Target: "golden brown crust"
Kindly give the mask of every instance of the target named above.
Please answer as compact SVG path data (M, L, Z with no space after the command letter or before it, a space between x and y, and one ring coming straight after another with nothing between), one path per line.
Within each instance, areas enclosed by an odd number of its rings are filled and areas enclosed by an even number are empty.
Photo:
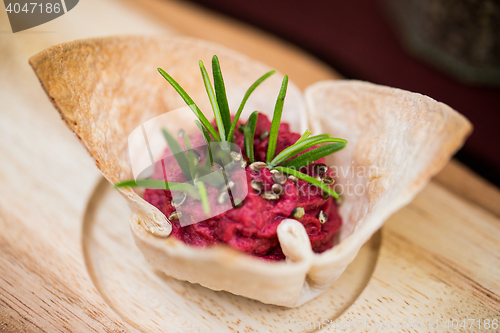
M120 189L132 208L130 226L137 245L152 264L169 275L217 290L224 290L268 303L293 307L308 301L330 286L352 260L361 246L390 214L408 202L445 163L461 144L470 130L470 124L451 108L420 95L365 83L332 81L316 84L308 89L309 120L316 131L323 131L349 139L348 149L334 155L330 161L339 167L356 166L378 166L380 173L373 177L339 177L340 182L355 181L367 187L367 191L361 195L347 196L341 211L345 224L342 229L342 243L320 255L312 253L301 224L291 220L285 220L278 229L279 240L289 261L277 263L265 262L224 246L202 249L189 246L173 238L156 237L146 230L153 225L168 225L165 216L130 189ZM184 102L155 70L161 66L179 82L204 111L210 108L196 62L201 59L208 63L213 53L219 56L232 109L236 108L248 86L270 68L218 45L184 37L110 37L77 41L52 47L32 57L30 62L48 95L68 126L81 140L106 178L112 183L132 176L127 150L127 136L140 124L168 111L184 106ZM257 89L242 117L257 109L271 115L282 78L277 75L267 80L263 89ZM283 120L289 122L295 131L303 130L307 123L304 104L297 88L293 84L289 87Z

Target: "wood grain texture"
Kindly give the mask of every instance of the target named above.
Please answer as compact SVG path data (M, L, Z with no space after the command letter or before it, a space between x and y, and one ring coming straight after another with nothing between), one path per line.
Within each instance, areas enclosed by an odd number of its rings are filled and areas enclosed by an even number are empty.
M500 217L500 192L498 188L472 171L464 165L456 160L453 160L434 178L435 182L440 184L451 191L464 198L468 201L492 213L497 217Z
M416 198L412 203L392 216L386 223L382 231L382 246L376 269L369 284L357 300L338 320L338 322L361 319L374 323L387 322L417 323L421 322L426 325L421 330L411 329L397 330L407 332L428 332L429 323L440 322L439 332L454 331L443 326L447 319L455 319L461 322L465 319L500 319L500 281L498 274L500 246L497 240L500 232L500 224L496 217L435 183L431 183ZM362 325L356 332L374 332ZM471 330L458 330L472 332L481 331L476 323Z
M44 94L27 62L28 57L53 44L78 38L123 33L171 33L172 29L226 45L290 74L301 88L319 80L339 77L335 72L296 48L246 26L182 2L151 0L124 0L122 4L107 0L86 0L79 3L75 9L58 19L24 33L2 34L0 41L0 99L2 103L0 117L0 182L0 266L0 332L133 332L138 331L112 310L94 286L85 265L82 250L82 220L87 202L100 175L84 149L66 128ZM338 324L355 319L401 321L429 321L466 318L479 319L500 319L500 249L498 243L500 222L498 218L499 194L497 189L452 161L411 204L391 217L383 229L381 251L373 277L358 299L337 319ZM0 10L0 31L10 31L5 12ZM430 330L403 329L398 331L426 332Z
M101 35L122 33L168 33L167 29L150 23L146 19L111 1L98 1L88 0L80 3L72 12L42 26L20 33L2 33L0 40L0 118L0 182L0 268L0 332L135 332L133 328L127 324L105 303L92 284L84 264L81 246L81 220L89 196L100 175L87 153L65 126L47 98L27 61L31 55L55 44L92 35ZM6 32L10 30L6 12L0 10L0 31ZM107 20L111 14L119 16L111 25ZM94 12L97 5L100 12Z

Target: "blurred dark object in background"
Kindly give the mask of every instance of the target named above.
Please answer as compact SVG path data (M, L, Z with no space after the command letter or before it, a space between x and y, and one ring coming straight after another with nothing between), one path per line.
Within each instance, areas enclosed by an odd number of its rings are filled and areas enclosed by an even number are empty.
M304 1L298 0L261 0L243 1L221 0L191 0L191 1L240 20L272 33L301 47L330 65L347 78L364 80L424 94L449 105L466 116L474 124L474 131L464 147L456 156L461 161L490 181L500 187L500 88L468 85L436 69L425 62L411 55L398 39L398 34L387 14L387 3L382 0L353 0L349 1L331 0ZM470 60L474 55L476 44L458 48L462 57ZM498 43L483 59L498 65ZM449 0L455 4L464 3L478 4L484 0ZM463 31L462 27L456 27L451 23L447 23L445 28ZM469 14L461 12L452 14L457 16ZM424 2L432 2L435 0L418 0ZM499 21L493 23L498 27ZM464 46L463 41L457 43ZM495 7L498 11L498 1ZM498 32L493 38L498 38Z
M413 54L464 82L474 84L487 84L500 85L500 0L385 0L387 8L398 32L401 41Z

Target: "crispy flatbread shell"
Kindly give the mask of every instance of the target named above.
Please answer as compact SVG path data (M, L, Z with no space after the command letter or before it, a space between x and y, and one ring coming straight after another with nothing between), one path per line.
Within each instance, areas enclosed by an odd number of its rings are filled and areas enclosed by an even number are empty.
M448 106L423 95L402 90L359 81L326 81L316 83L308 87L305 93L310 123L313 131L333 134L348 140L346 148L328 157L326 162L337 171L337 190L342 192L343 202L340 208L343 224L340 234L340 243L332 249L316 256L314 263L315 270L309 273L310 278L320 284L327 284L331 282L331 272L336 272L351 261L360 248L383 223L392 214L410 202L423 188L434 174L440 171L472 131L472 126L467 119Z
M308 113L300 92L292 83L289 87L283 118L296 131L303 131L309 120L315 131L329 133L350 140L348 148L332 156L330 162L338 166L339 183L355 182L365 187L364 193L344 194L345 201L340 210L345 224L341 231L341 242L334 248L319 255L312 252L308 237L303 226L297 220L285 219L278 228L279 241L287 258L286 262L270 263L231 249L223 245L204 249L189 246L171 237L157 237L154 226L164 226L163 235L170 232L168 221L162 213L130 189L119 189L132 208L130 225L136 244L154 267L175 278L200 284L214 290L224 290L267 303L291 307L299 306L318 295L332 284L354 258L362 244L379 228L387 217L409 201L446 162L463 141L471 127L468 121L450 108L427 97L395 89L359 82L322 82L310 87L306 94ZM231 109L236 109L245 91L268 67L219 45L184 37L111 37L77 41L54 46L32 57L30 62L50 98L66 123L88 150L105 177L112 183L132 176L127 150L127 136L145 121L183 106L184 102L155 69L160 66L173 76L208 116L210 108L198 67L198 60L202 59L208 66L212 55L219 55ZM242 119L256 109L271 116L281 81L281 75L274 75L255 91L245 109ZM352 165L376 168L380 172L375 176L341 175L342 169ZM175 122L183 122L181 114Z

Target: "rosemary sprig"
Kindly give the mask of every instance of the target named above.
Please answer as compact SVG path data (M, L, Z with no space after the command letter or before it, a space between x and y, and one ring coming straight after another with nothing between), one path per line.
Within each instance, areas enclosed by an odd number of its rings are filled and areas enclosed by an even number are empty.
M254 111L250 116L244 130L244 146L245 152L247 156L249 159L250 163L254 163L254 148L253 146L256 127L257 120L258 116L258 112Z
M200 59L199 64L202 76L205 86L213 111L217 125L221 141L226 141L226 134L223 117L222 117L218 102L207 72L205 67L202 61Z
M197 120L195 120L195 123L202 133L207 144L210 144L208 143L212 142L212 138L210 137L210 133L207 131L205 127L203 127L201 123Z
M275 152L276 146L283 108L285 98L288 84L288 77L286 74L283 79L282 84L276 103L273 116L269 138L268 148L266 160L267 163L270 163L274 156Z
M228 135L231 125L231 120L229 107L227 98L226 93L225 86L218 58L215 54L212 59L212 68L214 84L217 102L224 125L225 131L225 135Z
M221 140L219 135L216 131L214 127L213 127L205 116L191 98L177 82L167 73L162 69L158 67L158 70L162 76L166 79L179 94L183 98L186 103L191 109L205 128L209 131L213 138L217 141Z
M198 163L195 163L196 157L194 156L194 152L192 148L190 140L188 135L184 133L183 137L186 148L186 154L188 159L189 165L189 171L191 175L191 179L195 179L196 171L196 164Z
M306 130L303 134L297 141L295 144L299 143L305 140L310 137L310 135L313 133L307 129Z
M207 153L205 159L205 165L210 168L213 163L213 158L211 150L210 144L212 141L209 133L208 132L201 124L198 120L195 120L195 123L200 130L203 134L206 143Z
M203 182L199 181L195 182L196 187L197 185L199 195L200 195L201 200L203 209L206 215L207 213L207 216L210 212L210 206L208 200L208 196L206 188Z
M138 186L149 188L167 189L186 192L196 199L201 200L204 211L208 214L210 210L207 191L204 181L198 180L203 176L212 172L216 162L225 165L232 159L229 149L229 142L234 142L234 135L237 123L248 99L255 89L266 79L276 72L269 71L258 79L248 88L232 121L221 69L218 58L214 55L212 59L213 87L203 61L199 62L200 70L209 99L214 113L217 130L208 120L191 98L177 82L168 74L160 68L157 69L179 94L197 117L196 124L202 133L207 144L206 162L203 166L195 162L195 158L188 135L184 135L184 142L186 146L186 152L183 151L179 143L166 129L162 129L165 138L188 183L175 183L152 179L123 181L116 184L115 187ZM297 170L298 169L345 147L347 141L339 138L334 138L326 134L311 136L309 129L292 145L275 156L281 118L288 85L288 77L285 74L275 106L270 130L266 162L268 168L283 172L313 184L338 199L337 194L332 188L320 181ZM250 115L247 123L244 127L244 148L248 158L251 163L255 162L254 149L253 145L258 115L257 110ZM214 140L220 142L219 149L212 155L211 144ZM220 187L219 181L206 179L206 183L214 187ZM227 186L227 176L222 172ZM309 151L305 151L315 146L319 146Z
M186 152L183 151L180 145L174 137L169 132L166 128L161 128L168 145L184 175L189 182L196 178L197 170L195 162L195 158L189 138L185 133L183 137L186 147ZM189 184L190 187L174 185L174 187L180 188L190 194L190 196L196 199L201 199L204 210L206 214L209 214L210 210L208 203L207 191L202 181L195 181L196 188ZM167 189L173 189L169 182L164 182L164 186L168 185Z
M234 134L236 127L238 121L246 103L248 99L255 89L265 80L276 72L275 70L270 70L272 71L267 72L253 83L246 92L232 122L230 130L228 134L228 137L231 142L234 142Z
M161 180L151 179L141 179L139 180L128 180L116 183L114 186L115 188L132 187L139 187L153 189L158 189L176 191L183 191L187 193L192 197L196 199L200 198L198 192L194 186L188 183L180 183Z
M162 128L162 132L165 139L172 153L183 173L187 181L193 180L193 175L191 172L190 164L188 158L182 148L178 142L166 128Z
M298 169L333 153L345 147L347 145L344 143L334 143L319 147L304 153L296 157L291 160L281 163L281 166L294 168Z
M333 197L337 199L338 195L332 188L318 180L308 175L291 168L285 167L274 167L274 169L275 169L282 172L286 174L292 175L298 178L308 182L318 187L329 194Z
M287 148L280 153L270 162L269 161L267 165L274 166L278 165L292 157L314 146L324 143L334 142L338 143L342 143L346 144L347 142L346 140L338 138L334 138L327 135L319 135L312 137L308 138Z

